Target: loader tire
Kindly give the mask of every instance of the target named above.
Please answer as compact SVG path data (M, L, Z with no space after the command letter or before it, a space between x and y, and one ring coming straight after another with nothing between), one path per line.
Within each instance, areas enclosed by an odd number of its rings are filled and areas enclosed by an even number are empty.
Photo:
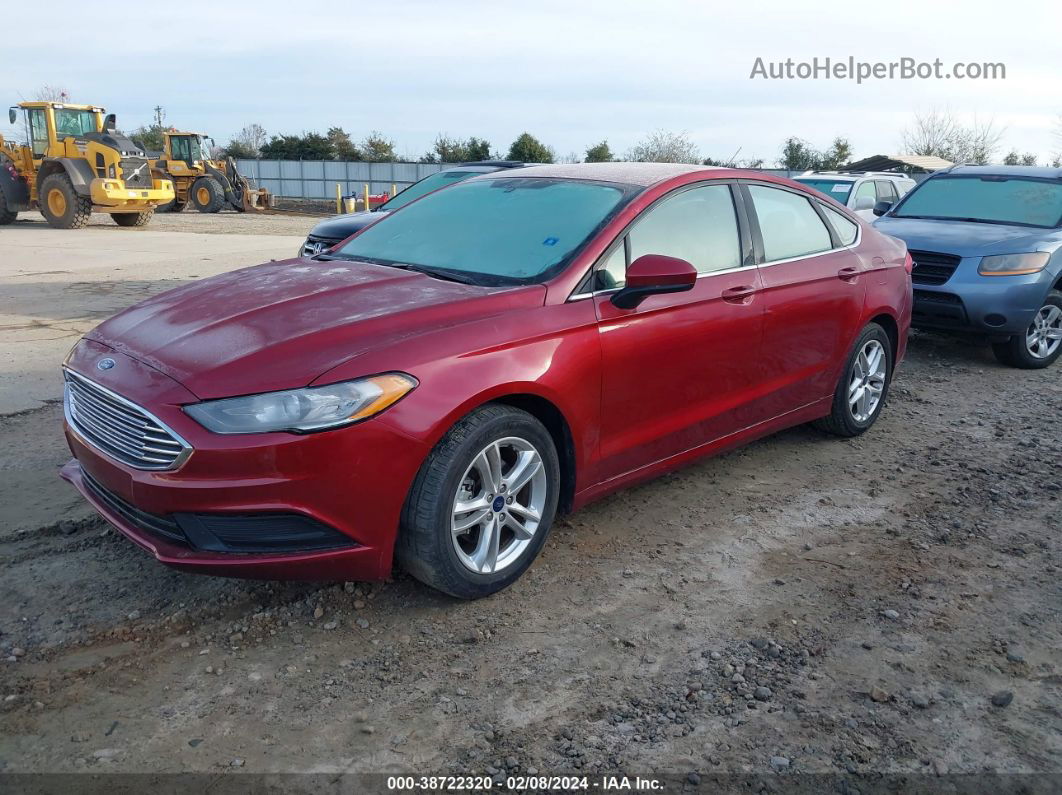
M92 210L91 198L79 195L76 191L67 173L55 173L46 177L38 188L38 202L41 213L52 228L67 229L82 228L86 225Z
M111 216L116 224L123 227L138 227L145 226L150 220L154 213L154 208L145 211L133 213L112 213Z
M217 180L211 177L200 177L193 185L190 191L190 197L193 204L200 213L218 213L225 204L224 190Z
M5 225L13 223L17 218L17 212L9 211L6 198L1 190L0 192L0 225Z

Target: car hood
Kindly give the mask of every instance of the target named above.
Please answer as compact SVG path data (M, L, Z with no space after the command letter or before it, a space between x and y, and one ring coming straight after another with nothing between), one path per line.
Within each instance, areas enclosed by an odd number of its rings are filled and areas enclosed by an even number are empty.
M381 210L377 211L365 211L331 217L320 222L310 231L310 236L334 240L344 239L372 223L388 215L390 211Z
M411 271L365 263L295 259L256 266L201 280L150 298L118 313L85 336L135 358L171 377L202 400L300 387L335 367L363 353L428 332L516 309L544 304L545 287L481 287L446 281Z
M1037 229L1029 227L971 222L924 219L909 219L884 216L874 222L875 228L884 233L902 239L910 249L954 254L963 257L974 257L1005 253L1018 253L1043 249L1045 243L1057 246L1058 230Z

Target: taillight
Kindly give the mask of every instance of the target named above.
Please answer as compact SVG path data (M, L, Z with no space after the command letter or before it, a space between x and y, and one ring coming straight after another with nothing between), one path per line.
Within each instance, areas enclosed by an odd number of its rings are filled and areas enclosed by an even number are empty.
M909 252L905 255L904 268L908 275L912 274L914 265L912 257Z

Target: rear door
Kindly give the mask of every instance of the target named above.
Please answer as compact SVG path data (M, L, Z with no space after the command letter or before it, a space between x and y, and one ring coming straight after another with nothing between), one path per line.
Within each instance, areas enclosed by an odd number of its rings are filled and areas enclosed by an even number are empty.
M764 340L759 364L769 375L770 413L776 417L831 395L836 385L836 373L852 342L863 311L867 276L863 263L850 247L858 244L858 226L848 246L827 219L819 203L804 193L778 185L748 183L744 185L750 209L750 225L762 280L765 309Z
M747 222L735 199L741 199L736 185L716 181L675 190L648 208L598 262L595 300L603 358L600 454L604 480L673 456L756 423L755 387L763 372L759 358L764 311ZM624 284L626 266L643 254L664 254L690 261L700 273L695 286L688 292L650 296L634 309L619 309L611 301L611 295Z

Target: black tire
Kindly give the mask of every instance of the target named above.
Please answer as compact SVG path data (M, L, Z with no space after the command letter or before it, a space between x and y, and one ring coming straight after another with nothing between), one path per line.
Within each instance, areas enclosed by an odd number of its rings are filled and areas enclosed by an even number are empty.
M1023 369L1043 369L1055 362L1062 354L1062 345L1058 346L1052 353L1044 357L1035 356L1029 349L1027 343L1027 333L1011 336L1006 342L993 344L993 351L997 359L1005 365ZM1046 297L1041 312L1050 306L1062 308L1062 292L1055 290L1051 290Z
M92 210L92 203L89 197L79 195L75 190L69 176L64 172L48 175L38 187L38 203L41 212L51 227L62 229L73 229L82 228L86 225ZM49 198L54 191L62 197L62 210L56 213L55 202L49 203Z
M551 435L539 421L525 411L500 404L489 404L474 411L458 422L434 448L420 469L404 505L396 548L396 557L403 568L424 583L458 598L473 599L490 595L508 587L528 568L543 546L555 517L560 489L560 470L557 452ZM492 441L515 436L530 443L540 455L545 477L546 498L537 529L520 555L501 571L485 574L474 571L461 562L451 535L454 501L463 478L475 457Z
M0 225L5 225L13 223L17 218L18 212L9 211L5 195L0 190Z
M830 415L812 423L819 429L840 437L853 437L862 434L874 424L886 401L893 373L894 354L890 338L882 327L875 323L870 323L862 331L852 347L835 390L831 411ZM860 355L871 341L876 341L883 347L885 372L881 394L877 404L866 418L857 418L849 400L849 391L856 374L856 365Z
M218 213L225 204L224 190L217 180L212 177L207 176L198 178L192 186L189 192L190 201L200 213Z
M179 213L184 211L187 205L187 201L179 201L175 200L170 208L169 212L175 213Z
M151 219L154 213L154 209L133 213L112 213L111 216L116 224L123 227L141 227L146 225Z

